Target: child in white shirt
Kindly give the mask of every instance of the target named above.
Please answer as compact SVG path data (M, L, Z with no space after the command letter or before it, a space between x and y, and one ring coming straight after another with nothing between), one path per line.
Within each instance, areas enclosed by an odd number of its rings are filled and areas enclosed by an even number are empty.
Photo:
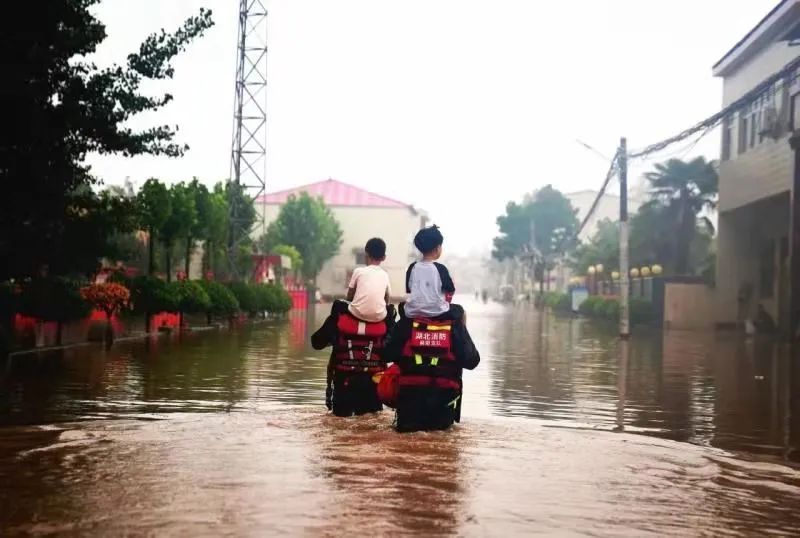
M366 322L377 322L384 321L388 315L387 306L391 293L389 278L387 272L379 266L385 260L386 250L386 244L381 238L372 238L365 245L366 267L356 268L350 280L347 298L350 303L348 308L350 313L357 318Z

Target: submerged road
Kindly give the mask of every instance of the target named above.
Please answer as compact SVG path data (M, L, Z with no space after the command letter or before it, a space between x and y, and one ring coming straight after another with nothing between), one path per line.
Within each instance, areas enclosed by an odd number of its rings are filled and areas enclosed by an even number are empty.
M466 302L470 329L484 359L476 371L466 372L463 422L448 432L399 435L391 431L392 413L344 420L328 416L323 405L326 353L313 352L306 343L325 310L236 331L200 333L173 340L122 343L107 351L94 347L77 348L57 355L16 357L0 369L0 535L342 535L346 534L511 535L527 533L608 536L799 534L800 527L800 383L797 366L785 350L771 344L693 333L640 333L622 350L611 328L584 321L542 316L530 308Z

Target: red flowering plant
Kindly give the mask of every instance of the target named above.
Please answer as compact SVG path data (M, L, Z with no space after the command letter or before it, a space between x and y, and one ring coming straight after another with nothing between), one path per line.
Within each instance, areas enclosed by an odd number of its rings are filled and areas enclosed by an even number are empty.
M126 306L130 299L130 292L124 285L112 282L97 283L81 288L80 292L83 299L96 308L101 310L106 313L107 319L110 321L113 315L122 308Z

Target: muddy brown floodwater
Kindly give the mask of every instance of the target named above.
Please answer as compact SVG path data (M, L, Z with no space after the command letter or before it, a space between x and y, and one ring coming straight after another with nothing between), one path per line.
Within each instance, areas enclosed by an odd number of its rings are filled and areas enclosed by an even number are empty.
M326 354L311 351L305 343L324 311L236 331L196 333L181 340L121 343L107 352L90 346L47 356L19 356L2 365L0 388L0 535L194 536L203 535L393 535L402 534L499 536L529 534L616 536L679 535L797 535L800 531L800 396L797 363L780 346L698 333L637 333L626 349L616 342L613 329L584 321L541 316L529 308L467 302L470 328L484 359L477 370L466 373L463 423L448 432L397 435L391 430L392 413L349 419L326 416L323 401Z

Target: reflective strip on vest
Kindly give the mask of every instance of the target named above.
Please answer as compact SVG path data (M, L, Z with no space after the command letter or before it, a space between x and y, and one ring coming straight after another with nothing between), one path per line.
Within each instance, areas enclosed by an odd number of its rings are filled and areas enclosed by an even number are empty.
M422 365L423 363L423 359L421 355L417 354L416 354L414 358L415 358L415 363L418 365Z
M352 340L348 339L348 354L350 359L352 360L356 359L354 357L352 345Z
M438 357L431 357L430 364L433 366L437 366L438 364Z
M357 334L360 335L365 335L366 333L366 323L363 321L359 321L357 327Z

